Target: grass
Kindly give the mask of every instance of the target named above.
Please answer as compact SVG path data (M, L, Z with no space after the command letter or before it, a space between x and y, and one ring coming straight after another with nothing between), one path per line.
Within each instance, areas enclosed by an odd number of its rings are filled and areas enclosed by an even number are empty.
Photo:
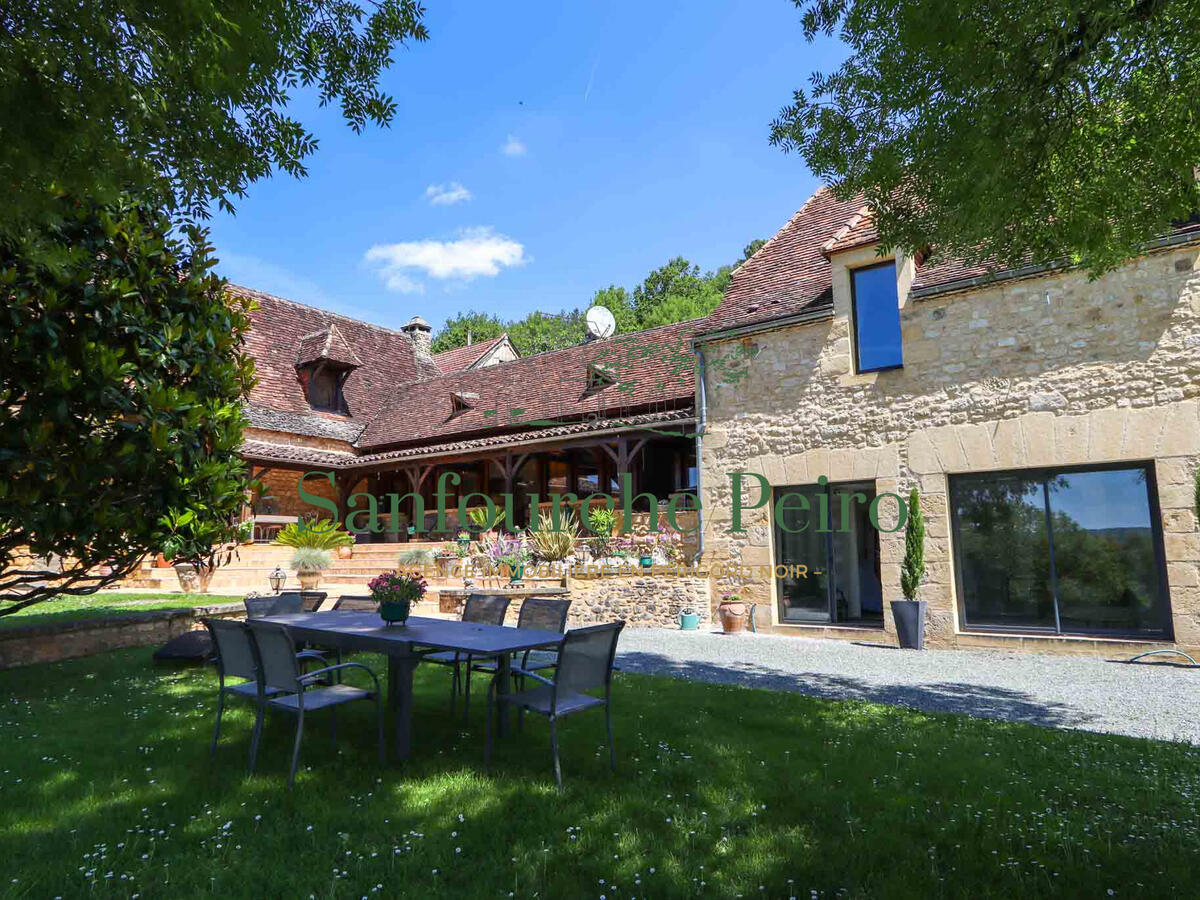
M423 667L418 671L413 761L381 768L374 761L369 708L345 711L335 752L326 723L312 717L295 793L284 792L292 722L269 718L257 776L244 774L250 719L244 707L230 717L214 763L208 757L215 679L210 670L153 668L144 649L0 673L0 859L4 859L0 896L444 897L448 898L945 897L1200 895L1200 867L1196 867L1200 751L1190 746L940 715L858 702L829 702L791 694L624 674L614 684L619 770L609 773L603 750L602 716L582 713L562 725L566 790L554 791L544 722L533 720L503 743L490 771L482 768L482 715L465 727L447 717L448 670Z
M105 592L83 597L68 597L48 600L0 617L0 629L76 619L101 618L123 614L153 610L187 608L241 601L242 595L164 593L135 593Z

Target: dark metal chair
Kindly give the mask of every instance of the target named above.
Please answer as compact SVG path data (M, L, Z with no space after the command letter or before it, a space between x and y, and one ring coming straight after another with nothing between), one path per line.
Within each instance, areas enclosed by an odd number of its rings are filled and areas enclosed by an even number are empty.
M306 712L329 708L331 712L332 735L335 746L337 739L336 706L359 700L373 700L376 708L378 753L380 763L384 763L384 744L382 698L378 677L369 667L357 662L345 662L306 673L301 671L292 636L284 625L251 620L249 627L253 635L263 690L275 689L276 693L264 697L263 707L297 714L297 723L294 747L288 781L289 791L293 785L298 763ZM371 691L338 682L330 684L321 680L336 672L339 678L342 671L350 668L361 669L371 677L375 689Z
M522 604L518 614L517 627L561 633L565 631L571 600L567 598L545 597L528 597ZM515 666L524 671L539 671L552 668L557 664L557 650L548 651L526 650L521 655L521 659ZM493 660L474 663L473 670L495 675L499 667L497 662ZM523 688L521 677L514 672L514 681Z
M423 661L454 667L451 686L451 714L455 711L457 697L461 689L464 694L464 721L468 719L470 696L470 672L473 662L473 656L456 651L437 651L424 656ZM502 626L511 598L503 595L485 594L470 594L466 600L461 619L464 622ZM465 664L467 673L464 691L463 689L462 668Z
M485 752L485 763L490 762L495 701L514 706L518 709L518 728L523 727L523 715L526 710L546 716L549 723L552 756L557 786L562 787L556 722L564 716L602 706L605 712L610 768L615 769L615 753L611 715L611 683L616 647L625 622L620 622L591 626L568 631L560 648L553 680L529 671L516 670L521 676L538 682L537 686L510 694L497 694L495 679L489 684ZM603 698L590 694L603 688Z
M265 596L249 595L243 599L248 618L258 618L264 616L314 611L326 598L328 593L316 591L285 591L278 594Z
M367 611L374 612L378 610L379 606L378 602L370 595L343 595L335 601L333 608L336 611Z
M205 618L201 620L211 635L216 654L219 682L217 715L210 750L210 757L214 756L218 743L226 696L231 696L251 700L256 705L256 715L250 750L249 769L253 772L261 731L266 697L278 694L280 690L266 688L258 676L258 667L252 636L245 621ZM312 649L296 653L298 663L310 660L319 661L323 666L327 661L323 655ZM246 679L239 683L226 683L229 678Z

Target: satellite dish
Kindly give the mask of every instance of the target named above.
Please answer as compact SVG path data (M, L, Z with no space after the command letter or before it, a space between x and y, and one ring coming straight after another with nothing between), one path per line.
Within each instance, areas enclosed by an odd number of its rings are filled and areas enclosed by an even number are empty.
M612 336L616 330L616 321L611 311L604 306L593 306L587 310L585 318L587 335L588 340L604 339Z

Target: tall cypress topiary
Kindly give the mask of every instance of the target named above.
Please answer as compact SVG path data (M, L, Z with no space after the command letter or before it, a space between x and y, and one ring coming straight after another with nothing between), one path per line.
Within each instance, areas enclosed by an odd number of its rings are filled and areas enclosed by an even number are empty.
M915 600L925 570L924 555L924 542L925 530L917 488L911 489L905 534L905 555L902 563L901 580L902 591L906 599ZM1198 481L1198 497L1200 497L1200 481Z

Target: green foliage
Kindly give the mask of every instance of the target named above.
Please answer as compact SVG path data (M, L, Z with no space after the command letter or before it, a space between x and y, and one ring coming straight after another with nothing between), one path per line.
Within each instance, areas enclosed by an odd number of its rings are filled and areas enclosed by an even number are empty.
M435 560L435 555L433 551L426 548L418 548L414 549L408 549L401 552L398 557L398 565L401 567L421 567L433 564Z
M552 515L543 512L539 518L539 528L535 531L531 531L528 538L531 549L535 558L551 562L564 560L573 554L580 527L573 514L561 517L556 531Z
M468 337L471 343L477 343L498 337L504 333L504 325L498 317L493 314L474 311L468 311L457 315L447 320L432 342L431 346L432 352L437 353L469 345Z
M924 550L925 529L918 490L914 487L910 492L908 514L905 529L905 553L901 568L901 586L904 597L909 600L915 600L925 571Z
M318 519L309 521L298 518L297 522L290 523L278 533L273 543L297 548L312 548L333 550L354 544L354 537L342 529L342 524L330 519Z
M744 247L742 257L739 263L746 261L765 245L766 240L759 238L753 240Z
M595 557L607 557L613 550L613 540L612 535L616 528L616 514L613 510L603 507L587 510L585 526L593 535L586 542L589 549Z
M395 115L396 103L377 87L397 43L426 40L419 0L377 0L367 11L352 0L263 0L251 4L198 0L186 3L79 2L15 0L0 15L0 178L6 200L0 207L0 233L20 221L50 222L60 213L45 197L50 188L111 203L130 186L155 195L155 202L190 217L206 217L211 200L230 210L230 197L242 196L250 184L278 169L298 177L306 173L304 161L317 147L317 139L296 119L285 114L293 92L302 87L323 105L339 104L344 121L358 133L369 124L388 125Z
M698 267L680 256L651 272L631 293L623 287L613 285L597 290L589 305L605 306L614 314L619 335L709 315L720 302L731 278L732 266L723 266L715 271L702 274ZM519 353L523 356L579 345L585 337L585 311L577 308L555 314L535 311L522 318L505 323L492 314L470 310L448 320L433 340L432 350L438 352L467 345L468 330L473 341L486 340L506 332Z
M291 568L298 572L318 572L329 568L332 563L332 556L328 550L315 547L308 547L302 546L295 549L290 564Z
M253 380L252 362L241 347L249 328L248 301L226 297L222 281L211 272L213 262L205 231L189 227L173 236L166 216L125 200L107 207L59 197L55 201L56 224L0 240L0 465L0 595L5 595L0 615L55 594L86 594L131 572L143 554L161 549L181 561L212 564L214 549L236 538L235 520L250 486L246 464L238 455L245 419L242 403ZM68 561L64 572L54 576L10 567L19 548L27 546L37 556L56 554ZM100 564L112 567L108 576L90 580L87 570Z
M489 526L487 509L477 507L467 510L467 521L478 531L483 531Z
M1198 8L1194 2L1098 0L1083 4L1059 0L1034 4L958 2L918 3L893 0L793 0L803 11L803 27L809 40L836 32L849 49L849 56L835 72L812 75L810 89L798 91L771 127L771 143L800 152L811 170L847 196L861 192L875 209L882 244L914 251L930 246L941 255L1017 264L1031 254L1034 263L1067 258L1098 274L1137 254L1139 246L1200 210L1200 192L1194 168L1200 155L1195 99L1200 92Z

